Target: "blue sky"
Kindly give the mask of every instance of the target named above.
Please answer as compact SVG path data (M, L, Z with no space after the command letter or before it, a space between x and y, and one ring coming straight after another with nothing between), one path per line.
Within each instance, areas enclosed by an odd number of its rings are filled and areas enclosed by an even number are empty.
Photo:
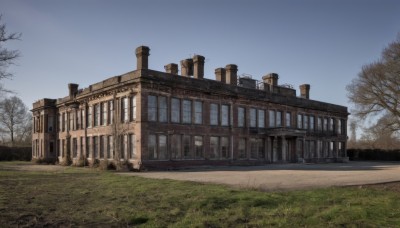
M178 0L162 1L146 0L140 1L62 0L0 0L0 12L10 32L22 32L22 40L6 44L7 48L20 50L22 54L16 65L8 69L16 75L12 80L2 80L4 86L17 92L30 109L33 102L44 97L53 98L65 97L68 93L67 83L78 83L81 88L110 77L134 70L136 66L135 48L141 45L150 46L149 68L164 71L163 66L172 62L176 63L195 54L206 56L205 77L214 79L214 69L232 63L238 65L238 74L249 74L260 80L263 75L273 72L280 74L279 84L287 83L292 85L298 90L298 85L306 83L311 85L310 97L312 99L351 107L347 100L345 87L358 73L363 65L378 59L382 50L387 44L395 39L400 30L400 0L330 0L312 0L296 1L281 0L271 1L267 0L229 1L222 0L190 1Z

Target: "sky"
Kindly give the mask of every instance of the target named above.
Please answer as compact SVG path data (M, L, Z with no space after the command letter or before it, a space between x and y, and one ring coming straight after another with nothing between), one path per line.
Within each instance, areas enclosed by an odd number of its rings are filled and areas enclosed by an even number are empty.
M230 64L238 65L238 74L248 74L260 81L263 75L274 72L279 74L279 84L291 84L299 92L299 84L311 84L310 99L346 106L352 107L347 98L346 86L357 76L362 66L377 60L385 47L394 40L400 31L400 1L396 0L250 0L206 0L202 1L188 0L115 0L111 1L99 0L0 0L0 12L9 32L22 32L22 41L7 42L6 48L20 50L21 56L15 65L10 67L9 71L15 74L12 80L1 80L5 88L15 91L28 107L32 109L32 103L43 98L58 98L68 96L68 83L76 83L83 88L110 77L123 74L136 69L135 48L142 45L150 46L149 69L164 71L164 64L177 63L196 54L205 56L205 78L215 79L214 69Z

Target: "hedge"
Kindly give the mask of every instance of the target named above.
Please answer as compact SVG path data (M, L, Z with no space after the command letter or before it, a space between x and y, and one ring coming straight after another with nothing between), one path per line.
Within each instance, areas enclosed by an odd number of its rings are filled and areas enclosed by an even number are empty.
M347 154L350 160L371 160L390 161L400 161L400 149L394 150L371 149L370 149L347 149Z
M0 161L10 161L14 160L27 161L31 161L32 157L32 148L30 147L14 147L0 146Z

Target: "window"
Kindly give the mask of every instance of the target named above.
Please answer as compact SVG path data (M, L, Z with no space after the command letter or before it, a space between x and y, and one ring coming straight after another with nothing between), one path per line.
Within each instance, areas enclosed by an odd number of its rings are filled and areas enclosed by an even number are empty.
M72 111L68 113L69 121L69 123L68 130L73 131L71 130L75 130L74 127L74 118L75 120L74 115L74 111L73 113Z
M323 127L323 131L326 132L328 131L328 118L324 118L323 120L324 122Z
M315 117L311 115L310 114L309 119L310 124L309 127L310 131L314 131L315 121Z
M100 118L101 120L100 113L100 104L95 104L97 105L94 105L95 112L94 113L94 126L100 126Z
M134 134L130 134L129 137L129 157L132 159L136 159L136 139Z
M119 158L124 159L125 159L127 154L128 139L128 135L124 135L122 136L121 137L121 157Z
M135 95L131 97L130 100L130 119L131 121L135 121L136 119L136 95Z
M240 138L238 144L238 149L239 157L240 159L244 159L247 158L246 149L246 139L244 138Z
M90 137L86 137L86 158L87 158L91 157L91 153L90 152L92 149L92 144L91 139Z
M195 121L194 119L195 124L202 124L202 102L198 101L195 101L194 103Z
M185 123L191 123L192 121L191 122L192 112L192 102L189 100L183 100L183 117L182 122Z
M218 115L219 117L218 109L218 105L216 104L210 104L210 125L218 125Z
M190 142L190 136L188 135L183 135L183 156L185 159L189 159L193 157L191 155Z
M176 134L171 136L171 158L174 159L180 159L181 157L181 135L178 135Z
M290 112L286 112L286 118L285 116L286 120L285 118L286 126L287 127L291 127L291 113Z
M102 108L101 106L102 112L102 125L105 125L103 126L107 125L107 111L108 113L107 108L107 104L108 103L104 102L101 104Z
M50 142L49 145L49 151L52 155L54 152L54 142Z
M99 145L98 141L98 137L96 136L94 136L93 139L93 158L98 158L98 147L99 149L98 145Z
M84 145L85 141L84 139L86 139L84 137L80 137L80 156L83 157L85 156L84 149L85 149Z
M121 99L121 121L124 122L128 122L129 118L128 120L128 99L129 98L125 97Z
M250 127L255 127L257 126L256 122L257 124L256 113L256 109L252 108L250 108Z
M221 126L229 126L229 105L221 105Z
M148 121L156 121L157 115L157 101L156 96L149 95L148 98Z
M228 137L222 137L220 138L221 148L221 158L226 159L230 157L229 154L229 141Z
M114 122L114 102L115 101L112 100L108 101L108 114L109 118L108 122L109 124L113 124Z
M302 129L303 127L303 115L302 114L298 114L297 117L297 127L298 129Z
M81 116L80 114L81 122L81 129L83 129L87 127L88 126L84 125L88 123L84 121L86 116L85 113L85 109L81 109Z
M338 156L341 157L345 157L345 146L344 142L339 142L338 147L338 154L339 152Z
M320 133L322 130L322 119L323 118L319 117L317 119L317 129Z
M105 142L104 136L100 136L99 149L99 156L100 158L104 158L104 140Z
M332 133L335 132L335 119L334 118L330 118L330 124L329 129Z
M277 111L276 114L276 125L277 127L281 127L283 126L282 121L282 113L281 111Z
M195 155L196 158L203 158L203 136L194 136Z
M156 144L156 135L152 135L152 134L148 136L148 154L150 159L157 159Z
M239 107L238 110L238 127L244 127L245 125L245 108Z
M308 117L309 116L305 115L303 117L303 127L304 129L308 129L309 128L308 121Z
M107 154L107 158L113 158L114 156L114 149L113 144L114 146L113 137L114 136L108 136L108 145Z
M87 126L88 128L92 127L92 106L89 106L88 109L87 122Z
M210 137L210 158L215 159L219 158L219 138L217 137Z
M60 114L59 113L58 118L57 126L59 133L62 129L62 115ZM36 120L36 132L38 130L38 126L37 125L38 125L38 121Z
M265 128L265 111L263 110L258 110L258 127L261 128Z
M158 116L159 122L167 122L168 114L167 116L168 112L167 98L163 96L159 96L161 97L158 97L159 106L158 107Z
M176 98L171 98L171 122L176 123L180 123L180 100Z
M63 132L67 130L67 122L66 113L63 113L62 116L62 130Z
M253 159L257 159L258 151L258 142L256 138L250 138L250 158Z
M167 153L167 136L165 135L158 135L158 159L161 160L166 160L168 158Z
M275 117L275 111L273 110L269 110L269 127L276 127L275 122L276 124Z
M53 132L53 127L54 129L53 125L54 121L54 116L49 116L48 119L48 132Z

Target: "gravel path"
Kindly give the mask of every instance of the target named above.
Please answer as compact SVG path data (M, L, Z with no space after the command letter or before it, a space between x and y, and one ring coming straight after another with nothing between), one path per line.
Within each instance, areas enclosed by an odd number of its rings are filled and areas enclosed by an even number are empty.
M241 167L237 166L233 167L218 167L198 168L176 171L155 171L135 173L122 173L122 175L128 175L160 179L169 179L210 183L224 184L244 188L255 188L269 191L276 190L315 188L335 186L361 185L400 181L400 163L386 162L350 162L348 163L310 164L277 164L262 166Z

